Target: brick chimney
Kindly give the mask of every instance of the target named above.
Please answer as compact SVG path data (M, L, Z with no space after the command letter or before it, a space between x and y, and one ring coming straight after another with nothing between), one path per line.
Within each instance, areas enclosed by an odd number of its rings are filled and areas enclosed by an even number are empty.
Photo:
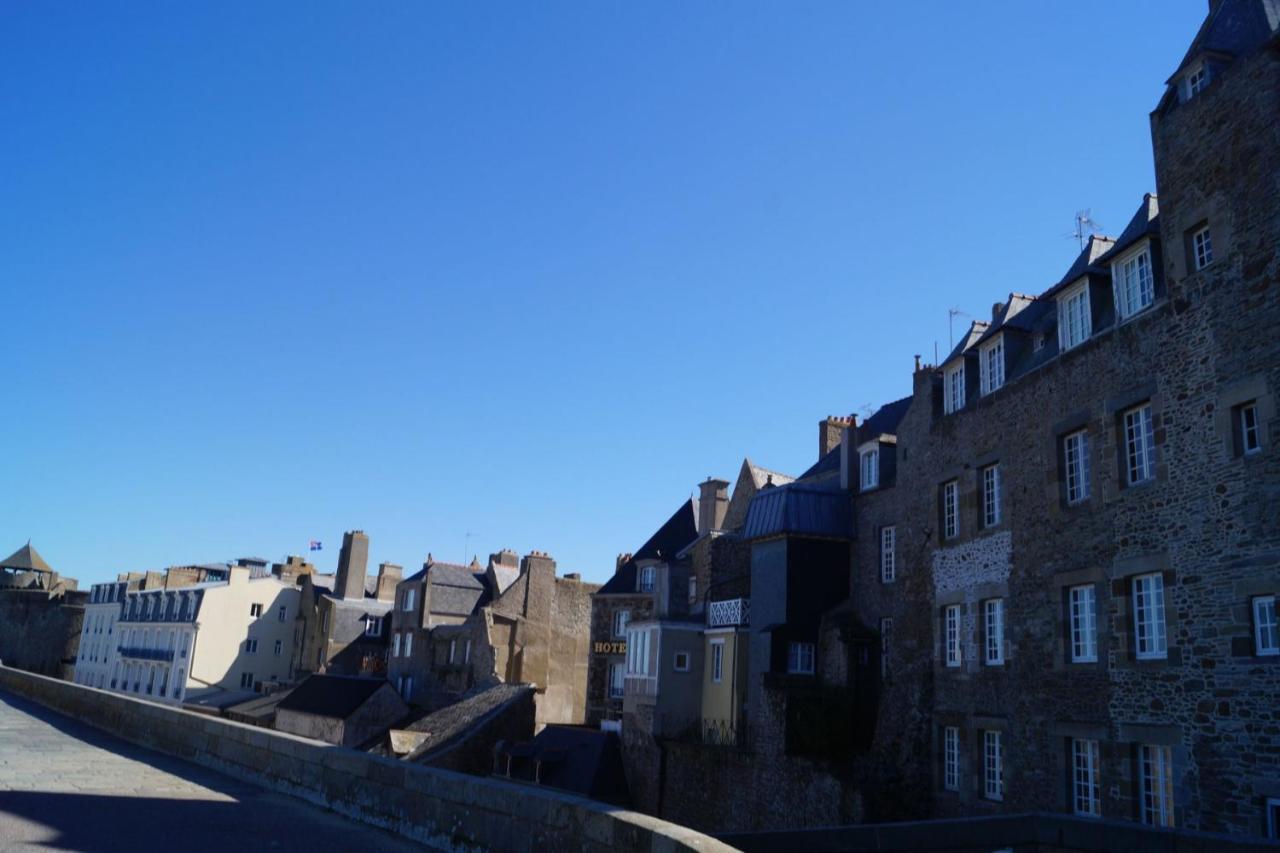
M377 600L385 602L394 602L397 584L402 580L403 570L400 565L384 562L379 564L377 578Z
M617 556L615 564L615 572L621 569L624 564L631 560L633 555L630 553L622 553Z
M698 534L703 535L722 528L728 505L728 482L708 477L706 481L699 484L700 493L698 507Z
M512 568L518 568L520 560L518 553L510 549L504 549L496 553L489 555L489 559L492 564L503 567Z
M854 426L854 417L829 416L819 422L819 460L841 444L842 437L844 430Z
M365 580L367 569L369 539L362 531L356 530L344 533L335 580L334 595L339 598L357 600L363 599L365 592Z

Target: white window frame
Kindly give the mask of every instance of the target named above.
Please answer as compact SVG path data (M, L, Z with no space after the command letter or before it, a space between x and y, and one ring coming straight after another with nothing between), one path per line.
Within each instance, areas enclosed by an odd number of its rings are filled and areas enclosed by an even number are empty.
M627 637L627 675L638 676L650 676L650 658L649 654L650 638L650 629L629 629Z
M1131 586L1133 601L1135 655L1141 660L1167 659L1167 630L1165 620L1165 605L1162 573L1156 572L1136 576L1132 579Z
M880 674L882 680L887 680L890 673L890 639L893 632L894 620L889 617L882 617L880 621L880 635L881 639L880 658Z
M1251 603L1254 628L1255 652L1256 656L1273 656L1280 655L1280 627L1277 623L1276 596L1272 595L1254 596Z
M687 651L675 651L673 654L673 671L678 672L689 672L691 665L691 654ZM681 663L683 657L683 667Z
M373 617L371 616L366 618L366 627L364 632L364 636L371 637L377 637L381 635L382 621L382 617Z
M1100 758L1099 741L1091 739L1072 738L1072 790L1071 794L1073 813L1079 816L1094 817L1101 817L1100 779Z
M1087 341L1092 334L1089 284L1087 279L1064 291L1058 299L1058 327L1060 351L1065 352Z
M1003 800L1004 784L1002 739L1000 730L983 730L984 798L998 802Z
M651 565L640 567L638 575L638 591L643 593L652 592L655 585L656 574L655 567Z
M984 623L984 662L990 666L1000 666L1005 662L1004 647L1004 598L994 598L983 601Z
M1092 583L1070 587L1068 591L1068 602L1070 621L1071 663L1097 663L1096 587Z
M723 639L713 639L710 644L712 661L711 672L711 679L713 683L721 683L723 678L723 661L725 642Z
M1140 245L1121 256L1112 265L1112 280L1117 314L1121 320L1134 316L1152 305L1154 301L1154 281L1149 242L1144 240Z
M953 668L961 667L963 661L961 634L961 607L957 604L945 606L943 610L944 654L945 666Z
M1066 498L1069 505L1081 504L1090 497L1089 466L1089 444L1087 428L1066 435L1063 440L1064 463L1066 478Z
M1207 225L1195 231L1191 237L1192 259L1195 270L1200 271L1212 264L1214 259L1210 227Z
M1126 468L1126 482L1130 487L1150 482L1156 478L1156 450L1154 440L1154 417L1151 403L1147 402L1124 411L1122 418Z
M959 728L955 726L945 726L943 732L943 788L948 791L959 791L960 786L959 773Z
M953 479L943 484L943 505L944 539L956 539L960 533L959 498L959 480Z
M859 450L860 472L860 490L865 491L877 488L879 484L879 462L880 452L878 442Z
M1175 825L1172 791L1173 781L1172 752L1171 747L1164 745L1141 744L1139 756L1141 814L1142 822L1148 825L1170 827Z
M791 674L810 675L815 674L815 643L792 641L788 647L787 673Z
M627 636L627 629L630 619L630 610L620 610L614 612L613 619L613 636L621 638Z
M1261 452L1261 432L1256 401L1251 401L1239 406L1239 416L1240 434L1242 455L1252 455Z
M449 642L448 664L454 664L456 659L456 648L457 642L456 638L451 638Z
M1184 101L1189 100L1204 90L1209 82L1210 76L1208 67L1202 61L1189 70L1185 77Z
M956 364L944 370L944 414L950 414L965 408L965 364L962 356Z
M981 346L979 351L980 373L980 392L983 397L1000 389L1005 383L1005 359L1002 334L998 334L991 340Z
M609 698L614 699L619 699L623 697L625 690L625 683L626 667L624 662L613 662L609 664L609 683L608 688Z
M1002 511L1000 490L1001 482L1000 464L993 464L982 468L983 500L983 528L991 528L999 525L1002 519Z
M880 578L883 583L890 583L894 581L896 576L896 526L888 525L881 528L880 545Z
M416 599L416 588L412 587L408 587L405 592L403 606L403 611L410 612L415 609Z

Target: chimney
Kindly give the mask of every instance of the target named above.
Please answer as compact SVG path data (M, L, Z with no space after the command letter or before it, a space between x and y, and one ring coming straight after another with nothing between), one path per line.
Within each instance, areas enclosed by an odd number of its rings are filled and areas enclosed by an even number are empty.
M556 564L553 558L547 553L535 550L533 550L523 558L521 569L522 572L530 572L536 570L542 572L549 571L554 578Z
M625 553L617 555L615 566L615 572L621 569L624 564L631 560L633 555L630 553Z
M698 507L698 534L703 535L722 528L728 505L728 492L729 482L709 477L699 485L700 493Z
M991 313L992 323L995 323L998 319L1000 313L1005 307L1004 303L1000 302L997 302L993 304Z
M357 530L344 533L336 574L334 594L337 598L359 600L365 597L365 578L367 570L369 539L362 531Z
M844 430L853 426L853 417L828 416L819 423L819 460L840 445Z
M396 587L403 577L403 571L400 565L384 562L379 564L377 578L377 600L385 602L394 601L395 597Z
M519 564L519 555L513 550L505 548L499 552L489 555L490 563L498 566L512 568L518 568Z

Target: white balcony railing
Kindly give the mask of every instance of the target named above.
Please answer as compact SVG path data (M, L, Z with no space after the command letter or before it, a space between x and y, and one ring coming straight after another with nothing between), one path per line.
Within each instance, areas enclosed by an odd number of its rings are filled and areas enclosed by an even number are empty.
M749 610L750 598L738 598L727 600L710 602L707 609L707 628L745 626L749 624Z

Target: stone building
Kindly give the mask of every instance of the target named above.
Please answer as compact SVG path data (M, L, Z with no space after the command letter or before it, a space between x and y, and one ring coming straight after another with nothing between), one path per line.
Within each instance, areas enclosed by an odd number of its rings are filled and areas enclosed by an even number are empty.
M281 567L282 575L291 575L297 579L301 595L297 669L301 673L319 673L383 678L387 675L388 617L392 608L396 584L402 576L401 566L382 562L375 578L367 575L369 538L362 530L344 533L336 574L331 576L305 570L301 563Z
M41 674L67 679L72 677L83 625L84 605L88 595L78 591L76 579L63 577L53 570L29 543L0 562L0 658L5 664Z
M356 748L384 734L389 727L405 717L409 709L392 687L384 680L347 676L311 675L290 691L276 706L274 726L277 730L342 746Z

